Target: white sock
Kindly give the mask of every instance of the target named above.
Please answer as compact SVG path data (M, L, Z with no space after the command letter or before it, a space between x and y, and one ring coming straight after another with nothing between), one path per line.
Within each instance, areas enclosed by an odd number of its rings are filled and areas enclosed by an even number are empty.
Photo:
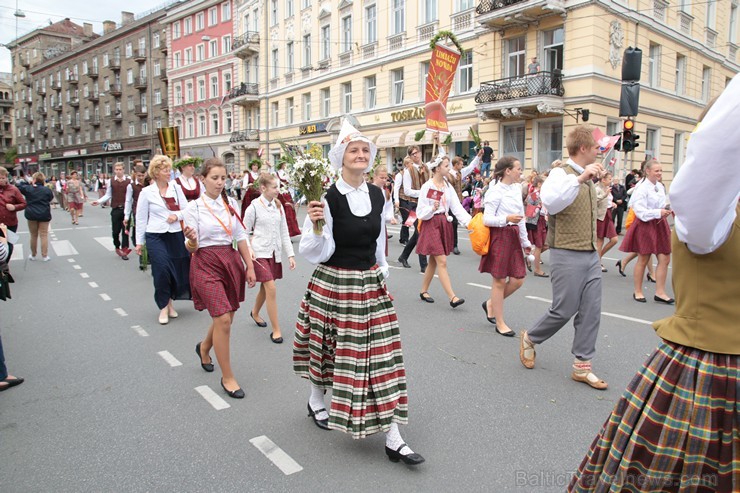
M398 427L396 423L391 423L390 429L386 434L386 446L391 449L395 451L402 445L405 443L401 436ZM406 445L398 452L402 455L409 455L414 452Z
M312 410L325 409L324 396L324 390L311 384L311 393L309 399L309 404ZM325 410L321 412L316 414L316 419L320 420L324 420L329 418L328 412Z

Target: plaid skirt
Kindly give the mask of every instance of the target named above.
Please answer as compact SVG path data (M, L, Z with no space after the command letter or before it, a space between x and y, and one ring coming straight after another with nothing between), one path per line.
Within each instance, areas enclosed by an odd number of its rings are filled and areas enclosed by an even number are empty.
M633 224L628 228L624 238L620 246L620 250L624 252L632 252L643 255L654 254L671 254L671 235L670 228L665 218L644 222L636 218Z
M618 236L616 230L613 219L611 210L607 210L605 215L604 220L597 220L597 238L605 238L609 239L614 238Z
M283 206L284 211L290 237L296 236L302 233L298 223L294 204L292 198L289 193L286 192L278 195L279 200Z
M451 222L447 221L444 214L436 214L429 220L422 221L422 225L419 234L416 249L417 254L421 255L444 256L450 255L454 246L454 236Z
M479 268L479 272L491 274L496 279L504 279L511 277L521 279L526 276L524 257L519 236L519 227L514 225L502 227L490 227L490 237L489 250L487 255L481 257Z
M217 317L227 313L236 311L245 299L245 287L246 277L242 259L239 253L230 245L200 247L193 255L191 259L190 276L190 283L195 310L200 311L207 309L211 317Z
M282 263L276 262L275 257L273 252L273 256L269 258L258 258L253 261L255 270L256 282L267 282L282 279Z
M527 230L528 238L531 244L538 248L542 249L546 245L547 229L547 222L542 214L540 214L536 225L534 229L529 229L529 225L527 225Z
M388 432L392 423L406 424L408 420L407 385L397 316L377 265L368 270L349 270L318 264L309 282L307 290L300 304L293 346L293 368L298 376L309 379L313 386L332 390L331 405L329 411L329 428L352 434L352 438L359 439L378 432Z
M671 492L730 492L740 490L740 434L738 396L740 381L740 356L712 353L663 341L633 379L591 447L572 480L568 492L636 492L640 491Z

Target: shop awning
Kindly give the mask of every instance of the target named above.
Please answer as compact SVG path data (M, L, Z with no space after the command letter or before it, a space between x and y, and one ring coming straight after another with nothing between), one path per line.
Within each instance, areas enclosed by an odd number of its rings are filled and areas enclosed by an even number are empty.
M404 138L408 132L405 131L400 131L380 135L375 142L376 146L379 148L385 148L400 147L404 146Z
M458 126L452 126L449 128L452 140L452 142L462 142L473 141L472 137L470 137L469 132L471 125L460 125ZM474 129L477 125L473 124Z
M424 135L421 140L417 141L415 139L416 133L420 132L424 128L418 128L409 131L406 135L405 144L406 146L417 145L431 145L433 142L433 132L429 131L428 130L424 132Z

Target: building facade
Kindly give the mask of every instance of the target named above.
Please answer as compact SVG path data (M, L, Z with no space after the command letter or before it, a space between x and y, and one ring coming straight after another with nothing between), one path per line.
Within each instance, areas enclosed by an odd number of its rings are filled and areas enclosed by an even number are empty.
M13 120L14 110L13 95L12 74L8 73L0 73L0 165L10 169L14 167L15 163L5 161L5 153L14 146L13 129Z

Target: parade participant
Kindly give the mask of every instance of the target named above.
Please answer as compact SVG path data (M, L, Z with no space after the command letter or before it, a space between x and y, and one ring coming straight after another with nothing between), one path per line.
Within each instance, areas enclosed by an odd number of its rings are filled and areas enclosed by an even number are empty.
M309 262L318 264L300 306L293 350L294 372L310 381L312 387L307 411L321 429L332 429L350 433L353 438L363 438L381 431L386 433L386 453L391 461L414 465L422 463L425 459L414 452L403 442L397 426L408 422L408 403L406 378L397 317L385 285L388 268L382 245L385 232L382 215L384 200L381 191L364 183L363 173L370 170L377 150L374 144L355 129L345 119L336 144L329 153L329 159L342 175L329 189L323 201L310 201L299 250ZM324 398L325 390L332 390L331 405L327 414ZM322 229L318 221L326 221Z
M53 209L56 209L59 202L59 198L56 191L56 186L57 180L55 176L52 176L48 182L45 185L52 193L54 197L51 204Z
M526 273L522 248L528 255L531 248L524 221L524 209L522 201L520 180L522 171L520 162L514 156L504 156L497 161L493 174L496 183L488 188L484 201L484 223L490 230L490 240L488 254L481 257L479 272L488 273L493 277L490 298L482 303L487 320L495 325L497 334L512 338L516 333L505 323L503 307L504 300L519 289L523 284Z
M59 205L61 206L63 210L67 211L68 207L66 193L67 186L66 183L66 176L65 172L60 172L60 178L56 182L55 187L55 191L58 196Z
M370 183L379 188L383 191L385 202L383 213L383 219L385 223L390 223L394 225L398 224L394 214L394 203L391 190L388 183L388 171L386 165L378 165L373 171L372 180ZM388 234L386 228L386 237L384 249L387 257L389 250L388 240L392 237Z
M621 234L623 217L626 207L627 194L626 189L620 182L618 178L613 178L611 190L613 200L616 206L612 211L612 218L615 224L615 228L617 235Z
M601 265L602 272L608 272L601 260L608 251L617 244L618 236L614 224L612 216L612 209L617 206L614 204L611 190L612 174L607 172L596 186L597 204L597 248ZM603 243L606 238L608 240L606 244Z
M243 183L243 188L245 192L243 202L242 200L241 208L242 218L244 216L246 209L251 203L255 199L260 196L259 188L257 183L260 175L260 169L262 162L258 159L254 159L249 164L249 171L245 175L242 181Z
M287 163L283 162L278 165L277 172L277 176L279 179L279 188L280 192L278 196L278 200L282 205L288 227L289 235L291 237L302 234L296 216L295 206L290 189L289 177L286 170Z
M529 241L534 247L533 253L534 259L534 276L539 277L547 278L550 276L542 270L541 256L543 252L548 250L547 239L547 227L546 212L543 208L540 195L541 187L545 179L541 176L533 178L532 189L525 202L525 224ZM527 259L526 263L528 270L532 271L532 263Z
M419 227L419 238L416 251L421 255L429 255L429 263L423 279L420 294L420 299L428 303L434 303L433 298L429 295L428 290L436 273L453 309L462 304L466 301L456 296L452 287L447 267L447 258L452 251L454 242L450 212L466 227L472 218L463 208L453 187L447 180L450 171L449 166L449 159L445 156L439 156L428 164L433 176L421 187L416 211L418 219L423 222Z
M403 179L409 167L413 166L413 160L407 155L403 160L401 168L396 175L394 183L394 195L395 207L401 216L400 243L406 245L409 239L409 227L406 223L409 213L408 205L404 205L406 199L401 197L402 193Z
M738 159L735 147L740 139L740 76L735 76L689 139L686 159L675 176L669 194L675 215L675 230L673 234L673 283L677 300L675 314L653 324L661 341L632 380L594 441L569 486L571 492L614 491L729 492L738 490L738 473L740 469L738 403L740 384L740 333L737 329L740 307L737 301L740 279L737 274L740 269L740 176L737 172Z
M579 125L565 138L569 157L565 165L552 169L541 190L542 201L549 214L547 243L550 247L551 276L553 302L546 314L528 331L522 331L520 342L520 359L525 368L534 369L536 353L534 346L542 343L554 335L574 316L575 331L572 352L575 357L571 378L600 390L606 389L609 385L592 372L591 360L595 354L601 314L601 271L596 246L596 194L593 179L603 174L603 167L595 162L599 147L592 134L593 128L587 125Z
M38 244L40 238L41 248L41 254L43 261L47 261L51 260L48 254L48 234L50 222L52 218L50 205L53 199L53 194L51 190L45 186L45 177L42 173L38 172L33 175L31 184L21 184L19 189L26 199L27 206L24 213L26 219L27 219L30 236L30 246L31 254L28 259L32 261L37 260Z
M189 281L190 256L184 245L184 238L181 224L183 217L182 209L188 203L180 188L170 181L172 162L169 157L162 155L154 155L149 163L148 174L153 183L142 189L138 199L136 214L136 252L140 257L145 244L152 269L155 302L160 310L158 320L160 324L167 324L170 318L177 318L178 314L173 307L172 300L191 300Z
M99 179L98 194L100 200L107 192L110 181L107 174L101 174ZM105 209L105 204L101 204L101 209Z
M452 163L447 180L453 187L461 204L463 200L462 189L462 184L473 172L477 167L483 155L483 151L481 149L466 167L463 158L459 156L452 157ZM461 254L458 245L458 222L457 217L453 215L452 227L453 233L453 248L452 252L456 255Z
M18 222L17 213L26 208L26 201L18 188L9 182L9 174L7 169L0 166L0 223L5 224L8 230L16 233L18 226ZM8 251L8 261L10 261L13 251L13 243L7 243Z
M91 202L93 206L110 203L111 213L112 236L116 254L124 260L129 260L128 256L131 252L129 245L129 237L125 221L125 210L126 193L128 188L131 183L131 179L124 174L124 163L118 162L114 164L114 176L110 181L105 193L99 200Z
M190 202L184 212L186 247L192 255L190 271L190 283L195 310L202 311L207 309L212 319L206 337L194 347L202 368L209 373L214 370L209 354L212 347L222 372L221 385L229 397L241 399L245 397L245 393L236 381L230 364L230 334L234 316L240 305L245 299L245 280L252 288L255 283L255 273L247 233L236 215L237 202L232 198L227 197L225 189L226 171L224 163L219 158L210 158L204 164L201 174L205 190L200 198Z
M174 166L179 170L180 175L173 180L180 188L187 201L190 202L197 199L201 196L202 192L200 180L195 175L195 164L201 160L198 158L186 157L174 163Z
M256 281L260 283L260 288L250 315L254 322L260 327L266 327L267 323L260 316L261 307L266 303L272 329L269 339L274 343L281 344L283 340L279 322L276 295L276 281L283 278L282 264L283 256L287 257L290 270L295 270L295 256L290 237L284 208L278 199L279 191L277 177L263 172L258 180L261 193L260 197L253 201L247 209L244 218L246 230L252 233L252 248L254 259Z
M136 226L135 222L137 201L142 189L149 184L146 173L147 171L143 164L139 164L134 167L134 180L130 183L126 189L126 194L124 208L124 220L125 228L127 228L129 237L133 240L135 247L136 239ZM143 264L144 258L140 256L140 263L139 268L146 271L146 265Z
M82 205L86 199L83 186L78 177L77 171L72 171L66 181L66 194L68 207L72 220L72 224L77 225L78 223L79 212L82 208Z
M666 205L666 198L665 189L660 180L662 176L662 165L654 158L645 164L645 179L637 185L629 203L635 214L635 220L627 232L619 249L624 252L630 252L638 254L638 260L633 272L634 284L633 299L638 302L645 303L646 299L643 294L642 279L651 254L656 255L658 260L656 271L656 290L653 301L666 304L672 304L676 301L667 295L665 289L668 267L671 252L670 231L667 218L672 213Z
M0 339L0 392L19 385L23 383L24 379L9 374L5 363L4 351L1 336ZM8 251L9 244L6 236L8 227L0 221L0 265L10 259ZM0 182L3 178L1 172L0 174ZM5 170L5 168L0 168L0 170ZM7 173L5 177L7 180Z
M401 207L406 209L410 212L416 210L419 194L421 187L430 177L430 172L428 168L422 161L422 154L418 145L413 145L408 148L408 156L412 159L412 164L404 173L402 191L399 196L401 200ZM410 268L408 259L415 248L418 240L418 221L414 223L414 232L404 248L398 260L404 268ZM427 260L426 256L419 254L419 258L420 268L422 273L426 272Z

